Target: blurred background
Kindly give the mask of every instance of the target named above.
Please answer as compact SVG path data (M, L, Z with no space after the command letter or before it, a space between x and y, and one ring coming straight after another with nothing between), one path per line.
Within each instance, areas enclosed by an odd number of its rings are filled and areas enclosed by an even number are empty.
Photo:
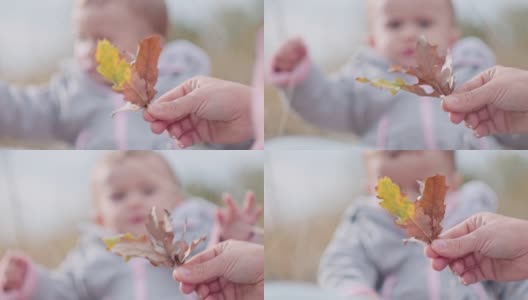
M18 249L27 253L38 262L50 267L56 266L75 245L78 237L78 226L89 222L92 215L90 188L90 178L92 169L97 161L105 155L106 151L0 151L0 258L6 249ZM209 152L203 151L165 151L161 152L169 161L180 178L187 194L202 197L222 206L221 195L225 192L232 193L236 201L242 203L246 190L254 190L258 205L263 206L264 172L263 164L265 155L260 151L230 151Z
M280 45L290 38L300 36L306 41L315 63L329 73L336 71L353 56L366 39L367 35L366 26L365 0L360 1L340 0L266 0L264 5L265 25L265 55L267 64ZM528 69L528 13L528 0L454 0L459 26L465 36L478 36L490 46L497 56L497 63L502 65ZM325 131L309 125L287 107L286 101L273 87L267 86L265 91L266 99L265 131L267 140L277 136L299 135L308 135L331 138L342 141L353 141L355 137L345 134Z
M70 0L23 0L11 1L1 0L0 5L0 44L2 48L0 59L0 80L22 85L46 83L59 68L60 62L73 56L73 31L71 19L74 1ZM167 0L171 22L168 40L181 39L189 40L203 49L210 56L212 76L249 84L252 79L253 67L255 63L255 47L258 30L263 26L263 0ZM61 145L22 145L20 141L0 140L0 146L4 145L34 148L57 148Z
M364 194L367 182L362 159L362 151L268 151L265 157L265 250L266 281L298 281L315 283L320 257L331 239L344 211L351 205L358 196ZM528 219L528 187L525 182L528 177L528 152L516 151L457 151L457 166L466 181L475 179L484 181L497 193L499 201L498 213L519 218Z

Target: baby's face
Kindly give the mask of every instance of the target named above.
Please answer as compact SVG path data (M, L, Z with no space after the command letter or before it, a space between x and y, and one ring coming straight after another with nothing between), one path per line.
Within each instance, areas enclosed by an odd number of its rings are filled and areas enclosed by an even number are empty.
M94 6L78 7L74 13L75 35L74 48L75 58L80 68L98 82L109 85L96 71L97 65L95 58L96 49L98 41L103 39L107 39L122 51L134 55L136 51L139 41L148 36L154 34L152 27L144 18L139 17L130 10L115 2L107 4L100 8Z
M438 175L445 175L447 180L449 188L456 189L459 183L459 177L448 154L443 151L377 151L368 154L367 161L367 169L370 192L375 193L375 188L377 184L377 180L381 177L387 176L400 186L409 196L416 197L419 193L419 187L418 180L422 181L427 177Z
M423 35L433 44L438 45L441 54L445 54L447 49L458 39L459 33L454 24L454 17L448 0L369 0L370 27L369 45L394 64L405 66L414 66L416 62L415 48L418 38Z
M130 233L138 235L144 233L150 210L155 205L157 209L159 219L162 215L163 209L172 210L184 199L177 185L172 179L166 167L157 157L138 157L125 160L117 166L109 167L103 169L96 180L96 192L97 222L109 230L120 233Z

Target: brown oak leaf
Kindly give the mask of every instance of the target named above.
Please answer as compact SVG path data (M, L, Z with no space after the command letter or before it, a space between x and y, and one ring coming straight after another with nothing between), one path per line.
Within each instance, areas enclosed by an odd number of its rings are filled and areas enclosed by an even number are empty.
M187 259L195 248L205 240L205 236L193 241L189 244L185 241L184 237L186 230L185 226L180 239L175 240L174 234L171 223L170 213L166 209L162 220L158 220L155 207L153 207L149 216L149 221L146 225L147 235L136 237L129 233L124 234L116 237L106 238L102 240L106 245L108 250L121 256L127 260L132 257L143 257L150 261L153 266L164 266L173 268L184 264Z

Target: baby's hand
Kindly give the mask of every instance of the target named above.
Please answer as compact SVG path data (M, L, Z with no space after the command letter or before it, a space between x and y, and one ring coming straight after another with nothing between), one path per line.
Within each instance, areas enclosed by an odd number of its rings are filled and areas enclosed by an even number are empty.
M27 271L29 267L27 261L22 255L11 254L7 253L0 261L0 287L1 289L0 294L3 292L8 292L20 290L23 286Z
M216 214L216 218L219 228L219 233L221 240L226 240L230 239L246 241L250 240L254 234L253 229L254 225L256 224L262 213L262 207L255 207L255 196L253 192L249 191L246 194L244 208L242 209L237 206L231 195L226 194L222 197L227 207L217 209Z
M281 47L275 55L272 62L273 71L278 73L283 72L290 72L294 70L308 54L307 48L304 42L301 38L295 38L288 41L283 45Z

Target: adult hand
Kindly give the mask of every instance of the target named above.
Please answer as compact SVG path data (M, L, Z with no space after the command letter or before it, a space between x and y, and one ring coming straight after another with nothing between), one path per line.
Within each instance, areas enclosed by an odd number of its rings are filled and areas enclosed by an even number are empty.
M445 111L449 112L451 121L458 124L464 121L468 127L472 129L477 137L481 137L495 134L506 133L524 133L528 132L528 71L497 66L482 73L464 85L454 93L443 100L443 107Z
M508 281L528 279L528 239L524 238L528 229L528 221L521 220L490 213L481 213L471 217L443 234L430 245L425 248L425 255L433 259L432 264L434 269L440 271L449 265L452 271L461 278L464 284L471 284L482 280Z
M156 134L160 134L167 130L171 136L179 141L181 147L188 147L198 143L238 144L253 137L253 129L251 117L251 100L252 88L241 84L208 77L195 77L165 94L147 108L144 113L144 119L151 123L151 130Z
M201 299L208 300L264 300L264 247L261 245L245 242L229 240L216 245L195 256L185 264L174 270L173 275L174 279L180 282L180 289L185 294L196 292Z

